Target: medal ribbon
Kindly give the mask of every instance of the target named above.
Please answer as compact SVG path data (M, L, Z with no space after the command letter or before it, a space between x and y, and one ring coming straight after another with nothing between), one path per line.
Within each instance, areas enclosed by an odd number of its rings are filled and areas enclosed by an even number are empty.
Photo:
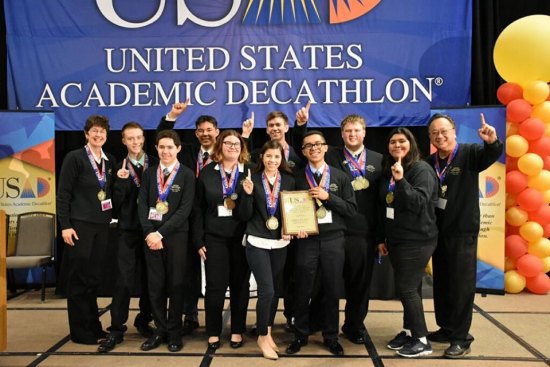
M132 163L131 164L130 158L131 157L127 156L126 161L126 166L133 181L138 189L141 185L141 180L140 178L137 174ZM144 164L142 174L143 174L148 167L149 163L148 155L146 153L144 159Z
M262 181L264 189L266 196L266 204L268 213L270 217L275 216L279 201L279 196L281 184L281 176L277 171L277 175L272 190L270 187L268 179L264 172L262 175Z
M357 160L355 158L349 151L346 147L343 151L347 162L348 167L354 179L365 175L366 171L366 149L363 149Z
M324 190L328 192L329 191L330 181L330 172L328 164L325 164L325 167L323 171L319 186L323 187ZM305 168L306 179L308 182L310 187L313 188L318 186L316 181L315 180L314 175L311 169L310 165L307 165L306 170Z
M100 188L103 191L106 185L105 166L105 161L106 160L102 159L102 168L100 173L99 169L96 161L88 145L86 143L85 148L86 152L93 169L96 176L98 180Z
M198 177L200 172L202 171L203 167L207 165L212 162L210 155L208 157L206 161L203 165L203 155L202 155L200 150L199 150L197 159L196 170L196 177Z
M236 184L238 180L239 174L238 163L233 168L228 182L227 176L223 168L223 166L220 162L218 165L221 177L223 194L224 199L228 197L235 192Z
M388 185L388 192L394 193L392 192L394 192L396 183L393 177L391 177L391 178Z
M179 170L180 166L179 162L177 162L174 168L165 182L164 174L161 169L160 163L158 166L157 173L157 189L159 194L158 201L162 202L166 201L168 195L172 186L176 176Z
M439 163L439 159L437 155L437 153L436 152L434 156L435 160L435 167L436 173L440 181L440 183L443 183L448 172L447 171L451 163L455 157L458 149L458 145L457 143L451 155L447 158L447 163L445 167L441 170Z

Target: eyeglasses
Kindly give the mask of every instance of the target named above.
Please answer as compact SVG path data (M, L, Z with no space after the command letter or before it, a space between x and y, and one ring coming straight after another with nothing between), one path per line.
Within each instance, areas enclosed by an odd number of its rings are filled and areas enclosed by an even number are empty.
M224 141L223 143L226 147L230 148L234 148L235 149L240 148L241 144L240 142L233 142L233 143L228 141Z
M319 149L328 144L321 142L317 142L315 143L309 143L302 146L303 151L304 150Z
M447 136L450 132L451 131L455 129L453 128L448 129L436 130L429 132L429 135L432 137L436 137L440 134L443 136Z
M106 129L91 129L87 132L89 133L96 134L105 134L107 133Z

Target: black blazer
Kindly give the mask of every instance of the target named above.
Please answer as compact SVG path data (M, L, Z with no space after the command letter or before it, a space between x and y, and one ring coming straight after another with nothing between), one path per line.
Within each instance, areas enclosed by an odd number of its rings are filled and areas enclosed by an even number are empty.
M193 172L188 168L182 165L180 167L167 198L169 209L168 213L163 215L162 221L152 221L148 219L149 211L150 207L155 207L158 197L158 192L156 178L158 165L150 167L144 174L141 187L139 192L138 211L140 221L145 238L149 233L157 231L164 237L169 236L173 233L188 231L189 227L188 218L190 214L195 193L195 178Z
M262 181L262 172L257 172L252 174L252 180L254 184L253 193L249 195L243 192L243 196L238 209L239 217L247 224L245 232L246 234L269 239L281 239L281 232L282 224L280 208L280 201L274 216L279 220L279 228L275 230L269 230L265 224L269 216L267 211L266 196ZM282 173L281 180L281 191L293 191L295 188L295 180L290 174Z

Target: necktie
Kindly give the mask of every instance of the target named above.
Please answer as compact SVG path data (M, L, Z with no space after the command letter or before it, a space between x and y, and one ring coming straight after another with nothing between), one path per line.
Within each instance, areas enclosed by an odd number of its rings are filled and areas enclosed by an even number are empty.
M321 176L322 177L321 173L317 171L317 172L314 173L314 177L316 182L317 182L318 185L321 180Z
M170 170L169 172L168 168L164 168L163 171L164 176L166 177L170 175Z
M203 162L202 160L203 165L206 164L207 161L209 157L209 153L208 152L204 152L202 158Z

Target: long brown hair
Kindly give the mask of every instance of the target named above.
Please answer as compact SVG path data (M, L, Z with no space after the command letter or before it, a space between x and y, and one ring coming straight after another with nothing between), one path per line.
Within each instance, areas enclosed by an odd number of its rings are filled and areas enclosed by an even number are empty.
M395 159L389 154L388 148L389 142L393 136L397 134L401 134L405 136L409 142L410 146L409 151L405 157L402 157L402 162L403 170L405 171L413 164L421 160L421 157L416 140L413 134L409 129L403 127L399 127L393 129L388 135L386 141L386 149L384 154L383 167L383 171L389 178L391 175L391 166L395 163Z
M254 172L262 172L265 168L263 161L263 156L267 150L272 149L276 149L280 151L282 157L280 165L277 169L281 172L285 172L291 174L292 174L292 171L288 165L285 155L284 147L277 141L269 140L262 146L258 162L255 168L254 167Z
M217 162L221 162L223 159L223 144L225 137L230 136L234 136L238 138L240 142L241 146L241 151L238 160L239 163L245 164L249 162L250 158L246 143L243 137L236 131L232 129L228 129L220 133L216 140L213 151L212 155L212 159Z

